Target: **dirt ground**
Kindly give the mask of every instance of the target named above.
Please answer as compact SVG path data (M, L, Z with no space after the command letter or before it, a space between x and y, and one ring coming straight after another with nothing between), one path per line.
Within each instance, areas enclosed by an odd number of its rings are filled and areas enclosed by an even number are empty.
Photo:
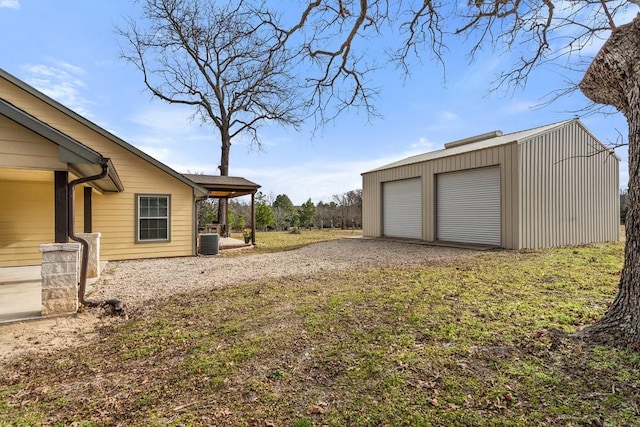
M71 316L67 316L12 323L0 325L0 362L27 353L41 353L54 352L61 348L78 346L83 342L95 338L100 326L119 321L124 321L124 319L105 317L101 314L102 309L98 308Z

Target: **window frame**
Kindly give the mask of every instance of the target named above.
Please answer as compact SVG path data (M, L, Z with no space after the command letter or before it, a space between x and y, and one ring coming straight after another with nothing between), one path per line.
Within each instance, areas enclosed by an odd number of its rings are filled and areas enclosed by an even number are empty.
M166 194L135 193L135 243L166 243L171 242L171 194ZM140 235L141 231L141 219L166 219L167 223L166 229L167 233L167 238L142 239ZM165 198L167 202L167 213L166 217L143 217L140 215L141 201L140 203L142 197L155 198Z

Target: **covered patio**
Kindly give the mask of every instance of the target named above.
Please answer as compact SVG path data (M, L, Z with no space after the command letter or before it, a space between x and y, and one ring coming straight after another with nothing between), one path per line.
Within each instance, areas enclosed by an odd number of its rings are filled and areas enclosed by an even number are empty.
M255 195L261 186L253 182L241 177L221 176L197 174L182 174L187 178L207 190L208 194L206 198L229 199L250 195L251 197L251 245L255 245ZM222 238L220 242L220 248L222 249L245 246L244 242L236 239L228 238L228 229L222 229L220 233Z

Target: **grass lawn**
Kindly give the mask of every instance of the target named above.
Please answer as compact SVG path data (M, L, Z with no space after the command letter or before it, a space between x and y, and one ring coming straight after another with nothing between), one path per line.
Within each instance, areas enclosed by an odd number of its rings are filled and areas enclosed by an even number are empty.
M308 244L318 242L339 239L345 237L357 237L362 236L362 230L351 230L329 229L320 230L315 229L311 230L301 230L299 234L295 234L284 231L270 231L266 232L256 231L256 245L253 249L253 253L266 253L283 251L296 249ZM241 232L233 232L230 237L240 240L244 240ZM230 252L234 255L238 253Z
M128 323L104 330L101 341L48 356L22 357L3 366L0 401L0 425L163 425L298 426L631 426L640 424L640 354L638 350L583 346L565 334L597 320L614 296L623 255L623 243L527 252L495 252L454 263L440 262L419 267L387 268L284 278L240 285L156 302L158 308L133 317Z

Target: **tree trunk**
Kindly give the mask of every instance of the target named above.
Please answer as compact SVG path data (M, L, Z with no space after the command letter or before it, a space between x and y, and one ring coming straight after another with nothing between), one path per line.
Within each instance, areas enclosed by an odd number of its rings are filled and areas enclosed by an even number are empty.
M228 176L230 151L231 145L231 140L228 129L222 129L221 157L219 169L221 176ZM221 224L221 233L222 237L229 237L229 228L227 222L228 202L228 198L219 198L218 222Z
M581 331L578 336L594 342L618 345L640 344L640 151L640 14L630 23L616 28L602 48L587 71L580 85L582 92L594 102L614 106L625 115L628 123L629 142L628 147L629 182L628 191L628 210L625 229L626 239L624 264L620 279L618 293L611 306L602 318L593 325Z

